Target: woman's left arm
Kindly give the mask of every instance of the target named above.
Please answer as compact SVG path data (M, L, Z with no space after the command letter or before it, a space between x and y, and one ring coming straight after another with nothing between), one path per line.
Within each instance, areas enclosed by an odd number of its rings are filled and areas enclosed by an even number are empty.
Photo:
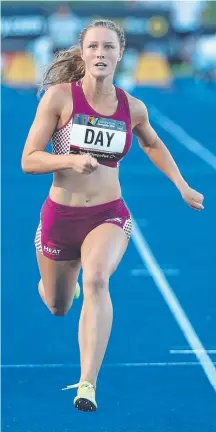
M191 207L196 210L201 210L204 208L203 203L204 196L190 187L182 176L178 167L169 151L150 124L146 107L140 100L130 97L129 102L131 113L131 117L133 132L137 138L140 145L143 150L154 164L175 184L185 202Z

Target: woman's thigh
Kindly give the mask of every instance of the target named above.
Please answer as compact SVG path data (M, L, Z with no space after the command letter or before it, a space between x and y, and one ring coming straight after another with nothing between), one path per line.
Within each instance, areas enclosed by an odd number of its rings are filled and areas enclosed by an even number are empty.
M110 223L105 223L100 225L91 231L86 237L82 245L81 250L81 259L82 267L84 272L102 272L109 277L115 271L121 260L127 248L129 239L122 228L114 224Z

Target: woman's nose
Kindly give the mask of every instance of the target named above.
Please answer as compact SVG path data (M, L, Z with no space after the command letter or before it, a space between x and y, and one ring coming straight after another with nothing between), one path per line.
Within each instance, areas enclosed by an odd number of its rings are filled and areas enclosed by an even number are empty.
M97 52L96 55L97 53L97 58L102 59L104 58L104 51L103 47L99 46L101 47L98 46Z

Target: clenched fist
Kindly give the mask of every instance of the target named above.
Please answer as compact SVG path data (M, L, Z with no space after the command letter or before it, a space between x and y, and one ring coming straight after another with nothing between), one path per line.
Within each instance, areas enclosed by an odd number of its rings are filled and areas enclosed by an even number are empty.
M96 170L99 164L97 160L95 158L88 154L84 155L73 155L72 168L74 170L79 173L84 174L89 174Z
M203 210L204 208L203 203L204 197L202 194L191 188L187 185L184 185L180 190L181 195L184 200L189 206L195 210Z

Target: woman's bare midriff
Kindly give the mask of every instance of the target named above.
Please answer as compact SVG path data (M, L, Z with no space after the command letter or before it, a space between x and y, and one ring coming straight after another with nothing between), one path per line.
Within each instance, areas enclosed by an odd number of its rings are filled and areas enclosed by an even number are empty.
M70 169L59 171L54 173L53 183L49 194L51 199L55 202L60 204L69 206L86 207L102 204L116 200L121 197L121 189L119 181L119 169L106 166L99 164L98 168L90 174L80 174Z

